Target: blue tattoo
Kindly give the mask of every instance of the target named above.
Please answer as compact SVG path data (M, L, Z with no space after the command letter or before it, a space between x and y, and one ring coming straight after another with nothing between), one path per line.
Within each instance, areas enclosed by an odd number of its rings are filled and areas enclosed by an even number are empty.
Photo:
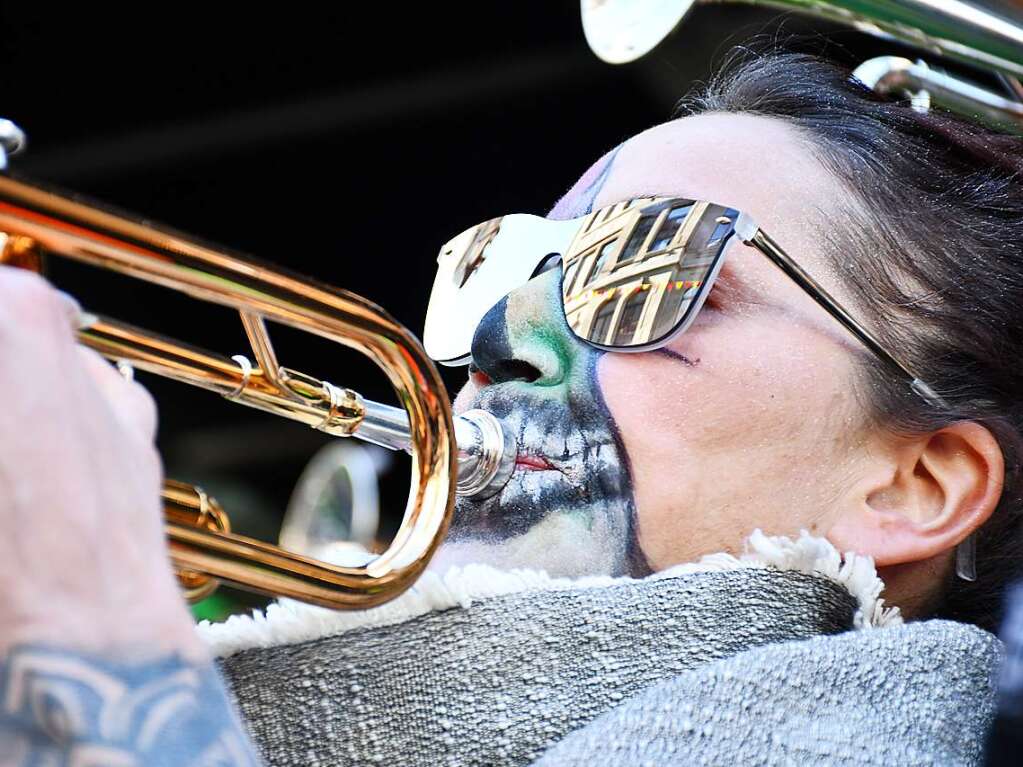
M0 693L3 707L0 716L0 764L28 767L85 765L165 767L231 767L261 764L236 715L218 671L212 663L190 664L174 655L137 663L36 646L19 646L0 667Z

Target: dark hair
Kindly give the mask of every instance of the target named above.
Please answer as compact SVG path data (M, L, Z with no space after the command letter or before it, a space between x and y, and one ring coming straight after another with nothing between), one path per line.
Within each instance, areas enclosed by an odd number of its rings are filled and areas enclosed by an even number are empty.
M977 535L977 581L968 584L951 574L937 615L996 629L1006 588L1023 568L1023 505L1020 469L1023 421L1023 141L937 111L917 112L907 102L878 97L841 67L801 53L753 53L745 49L731 54L720 74L680 104L681 115L714 111L760 115L782 120L799 129L822 164L851 192L846 225L830 231L827 250L873 329L916 373L951 404L951 412L931 407L882 367L866 359L866 404L873 417L901 433L924 434L961 419L986 425L1000 443L1006 463L1005 487L998 508Z

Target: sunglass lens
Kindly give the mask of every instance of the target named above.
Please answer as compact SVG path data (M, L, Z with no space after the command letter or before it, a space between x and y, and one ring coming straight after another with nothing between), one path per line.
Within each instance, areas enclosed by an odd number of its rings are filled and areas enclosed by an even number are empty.
M618 204L593 213L564 256L563 299L568 324L580 339L608 348L646 347L668 337L699 306L735 220L736 212L722 206L682 199L661 199Z

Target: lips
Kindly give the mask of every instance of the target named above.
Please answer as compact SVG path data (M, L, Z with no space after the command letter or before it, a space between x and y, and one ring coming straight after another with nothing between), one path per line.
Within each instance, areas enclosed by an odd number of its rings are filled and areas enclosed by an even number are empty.
M520 452L516 458L515 465L517 469L528 471L545 471L556 470L554 465L544 457Z
M551 516L568 515L577 520L590 519L597 523L593 527L626 528L631 495L626 471L619 455L606 412L590 397L537 396L514 385L490 385L479 390L471 405L492 412L515 438L518 453L513 474L500 493L486 498L458 497L451 536L503 540L524 534Z

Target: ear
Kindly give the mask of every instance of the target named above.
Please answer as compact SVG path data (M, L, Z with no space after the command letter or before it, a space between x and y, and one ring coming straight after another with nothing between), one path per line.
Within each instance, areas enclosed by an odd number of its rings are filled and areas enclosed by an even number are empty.
M878 566L906 564L926 560L952 549L987 520L998 504L1004 481L1004 461L1000 447L989 430L977 423L963 421L917 438L891 438L883 450L870 453L861 483L855 486L827 535L828 539L842 551L852 550L872 556Z

